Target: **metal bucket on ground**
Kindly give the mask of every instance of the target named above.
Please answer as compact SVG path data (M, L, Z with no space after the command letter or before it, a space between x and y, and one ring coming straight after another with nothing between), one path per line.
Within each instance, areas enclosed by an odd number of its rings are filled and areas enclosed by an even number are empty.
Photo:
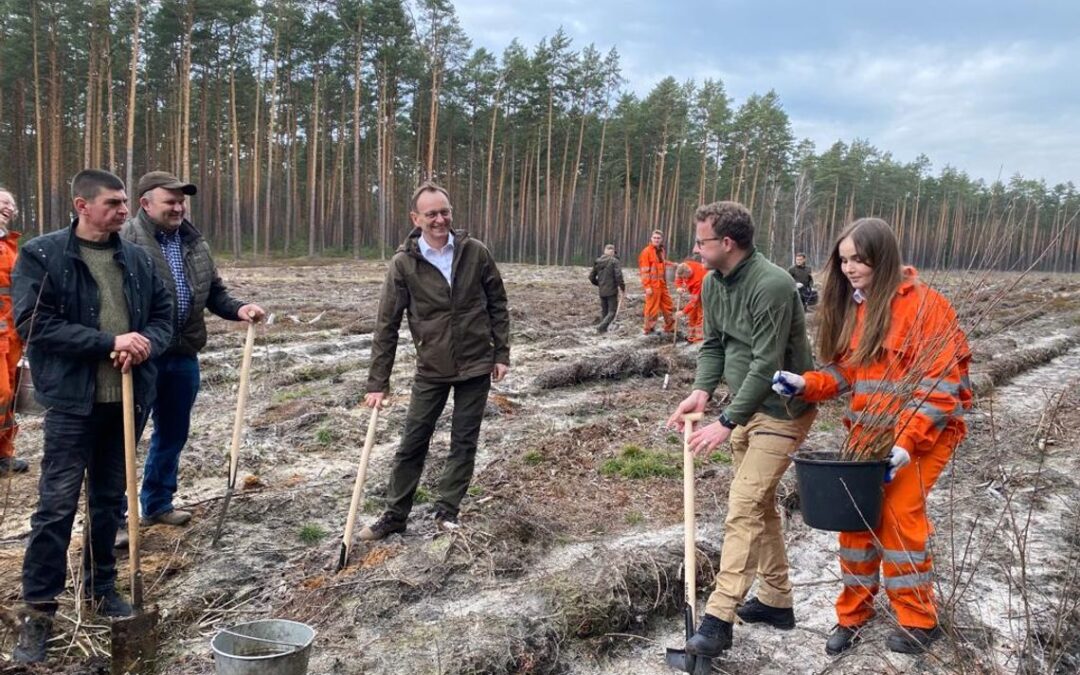
M279 619L271 619L243 623L220 631L211 641L217 675L307 675L311 647L316 634L314 629L303 623Z
M15 412L21 414L36 415L44 413L44 409L34 396L34 390L28 361L24 358L19 361L16 388Z

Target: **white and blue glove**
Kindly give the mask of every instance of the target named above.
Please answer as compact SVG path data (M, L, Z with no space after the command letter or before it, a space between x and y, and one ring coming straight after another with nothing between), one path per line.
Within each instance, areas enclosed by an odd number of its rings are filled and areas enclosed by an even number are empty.
M781 396L785 396L790 398L802 393L805 388L805 379L800 375L786 371L776 371L773 376L772 381L772 390Z
M890 467L886 473L885 478L886 483L891 482L895 476L896 472L909 464L911 460L909 452L905 449L899 446L893 446L889 460Z

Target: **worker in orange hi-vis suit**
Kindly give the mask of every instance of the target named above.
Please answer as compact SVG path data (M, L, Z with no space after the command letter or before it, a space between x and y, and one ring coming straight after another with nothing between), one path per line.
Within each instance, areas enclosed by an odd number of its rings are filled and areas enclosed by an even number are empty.
M927 544L932 528L926 509L927 496L967 430L962 416L973 401L968 373L970 350L951 304L941 295L920 281L914 268L902 266L898 242L891 228L879 218L856 219L840 236L829 260L820 313L818 356L826 367L800 375L780 370L773 377L774 391L813 402L850 394L844 422L849 431L845 449L855 453L885 454L891 465L886 476L881 522L873 531L839 533L839 555L843 588L836 602L837 625L826 644L826 652L835 655L851 647L874 614L874 595L883 585L899 625L885 640L890 650L910 654L922 653L942 634L936 610L932 556Z
M686 317L688 322L687 339L688 343L696 343L703 340L703 313L700 299L701 289L706 273L706 269L700 262L690 259L679 264L676 270L675 284L678 290L687 292L688 300L677 315Z
M28 468L27 462L14 456L15 449L14 444L17 429L14 416L17 371L22 352L22 345L15 329L11 291L11 274L17 257L19 233L8 229L18 213L13 193L0 187L0 474L27 472Z
M666 266L675 264L666 260L666 254L663 243L663 233L659 230L654 230L649 243L640 253L638 261L639 273L645 298L643 333L647 335L652 332L661 313L664 317L664 333L671 334L675 329L674 306L666 284Z

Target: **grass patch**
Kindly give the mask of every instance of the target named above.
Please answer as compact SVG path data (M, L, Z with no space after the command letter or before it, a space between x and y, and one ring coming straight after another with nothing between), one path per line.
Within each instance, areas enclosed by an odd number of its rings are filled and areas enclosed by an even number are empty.
M732 464L732 458L730 454L718 451L712 454L709 459L710 463Z
M670 445L674 445L678 446L682 444L682 438L676 434L672 433L667 435L666 439L666 443Z
M296 400L310 397L314 392L314 387L301 387L296 389L290 389L280 390L274 393L271 400L273 404L281 404Z
M538 465L544 461L543 455L538 450L530 450L523 455L523 460L527 465L534 466Z
M416 491L414 497L414 504L425 504L432 501L432 494L430 490L423 486L419 486Z
M635 510L627 513L625 519L627 525L634 526L642 524L645 520L644 515L642 512Z
M318 524L307 524L302 526L298 534L299 539L305 544L311 546L319 544L329 533Z
M471 485L467 490L467 495L474 497L478 497L483 495L484 491L483 487L476 485Z
M601 466L599 470L602 475L609 476L619 476L630 479L641 479L654 477L671 478L681 475L680 458L676 457L670 453L647 450L633 445L629 445L624 447L619 456L605 461Z
M333 430L325 426L319 428L315 433L315 441L321 445L328 445L337 440L337 433Z

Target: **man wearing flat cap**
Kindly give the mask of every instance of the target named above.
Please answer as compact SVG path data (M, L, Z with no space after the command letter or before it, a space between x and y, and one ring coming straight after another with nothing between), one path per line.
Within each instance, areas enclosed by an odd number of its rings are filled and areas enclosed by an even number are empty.
M204 308L226 320L257 322L266 314L259 305L242 302L232 297L218 274L208 243L186 217L186 196L196 195L197 187L163 171L154 171L141 176L136 189L140 209L123 226L120 236L145 248L151 254L158 274L162 277L175 305L173 338L166 352L155 359L157 370L157 397L151 411L154 425L140 493L141 512L145 521L180 526L189 522L191 513L174 508L173 497L176 491L180 455L189 433L191 412L200 386L200 373L197 355L207 342ZM117 546L124 544L123 532L117 539Z

